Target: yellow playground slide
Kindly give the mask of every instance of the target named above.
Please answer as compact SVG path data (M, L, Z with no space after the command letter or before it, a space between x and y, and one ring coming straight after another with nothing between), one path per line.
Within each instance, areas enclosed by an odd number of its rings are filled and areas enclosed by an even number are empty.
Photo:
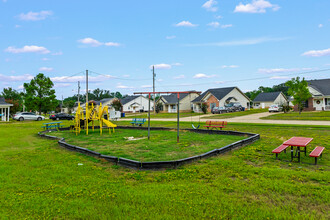
M109 121L103 118L101 118L103 123L107 125L107 127L112 128L117 127L117 125L112 123L112 122Z

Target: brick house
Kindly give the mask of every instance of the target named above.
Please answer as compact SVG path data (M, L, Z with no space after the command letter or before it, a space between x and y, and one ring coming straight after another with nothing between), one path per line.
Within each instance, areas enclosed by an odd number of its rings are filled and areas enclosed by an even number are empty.
M330 79L322 79L318 80L311 80L307 81L308 85L308 89L312 96L311 98L310 98L304 103L304 107L303 111L325 111L323 110L329 111L330 109ZM296 104L294 107L294 111L298 111L298 107Z
M250 104L251 100L237 87L228 87L224 88L219 88L209 89L192 101L193 105L193 110L196 112L201 112L201 104L205 102L208 106L208 112L209 112L215 107L224 107L226 103L227 104L232 103L232 102L239 103L246 109L250 109Z

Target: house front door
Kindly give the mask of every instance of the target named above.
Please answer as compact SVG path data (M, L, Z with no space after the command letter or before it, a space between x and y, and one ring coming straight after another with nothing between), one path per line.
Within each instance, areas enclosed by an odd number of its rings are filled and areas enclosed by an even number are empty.
M314 99L313 102L313 104L315 108L315 110L320 111L322 110L323 104L323 99Z

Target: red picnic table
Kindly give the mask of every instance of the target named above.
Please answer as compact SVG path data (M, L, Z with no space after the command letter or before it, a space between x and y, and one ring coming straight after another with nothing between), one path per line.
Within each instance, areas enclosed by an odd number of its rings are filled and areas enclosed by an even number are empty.
M294 146L297 147L296 154L298 151L298 162L300 162L300 148L303 147L305 148L303 152L305 152L305 157L306 155L306 149L307 145L313 140L313 138L297 137L293 137L283 143L283 145L286 145L291 146L291 162L295 156L293 154L293 148Z

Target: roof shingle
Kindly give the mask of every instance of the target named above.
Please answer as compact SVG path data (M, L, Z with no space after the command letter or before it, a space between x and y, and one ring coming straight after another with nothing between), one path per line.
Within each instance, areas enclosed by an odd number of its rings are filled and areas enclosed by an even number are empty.
M255 98L253 101L254 102L271 102L275 101L275 99L282 93L280 92L271 92L267 93L259 93Z

